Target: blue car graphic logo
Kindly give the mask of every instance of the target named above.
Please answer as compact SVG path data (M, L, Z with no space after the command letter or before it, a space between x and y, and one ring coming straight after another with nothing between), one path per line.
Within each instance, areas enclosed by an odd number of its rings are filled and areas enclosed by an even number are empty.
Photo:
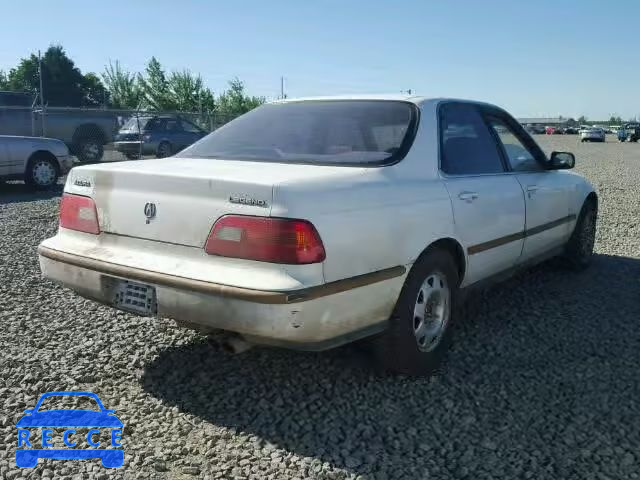
M105 408L97 395L91 392L77 391L59 391L42 394L34 408L25 410L25 415L17 422L18 432L18 447L15 452L15 461L17 466L21 468L31 468L35 466L40 458L61 459L85 459L100 458L103 466L109 468L117 468L122 466L124 462L124 452L121 446L122 422L114 415L114 410ZM63 409L39 411L44 400L50 397L59 397L70 396L89 397L97 403L100 411L80 409ZM70 447L80 446L84 441L88 447L99 447L103 446L98 440L102 428L110 430L109 443L112 448L69 448L63 449L53 448L52 438L53 428L66 428L62 437L65 446ZM86 435L80 435L75 428L90 428ZM41 428L41 436L35 434L34 428Z

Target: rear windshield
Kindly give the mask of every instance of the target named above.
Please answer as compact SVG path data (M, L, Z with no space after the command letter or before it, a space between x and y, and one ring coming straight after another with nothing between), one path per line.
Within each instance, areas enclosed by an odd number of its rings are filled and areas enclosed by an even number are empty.
M220 128L176 156L183 157L312 164L361 166L385 164L397 161L405 155L413 140L417 118L417 108L408 102L392 101L309 101L264 105L242 116Z

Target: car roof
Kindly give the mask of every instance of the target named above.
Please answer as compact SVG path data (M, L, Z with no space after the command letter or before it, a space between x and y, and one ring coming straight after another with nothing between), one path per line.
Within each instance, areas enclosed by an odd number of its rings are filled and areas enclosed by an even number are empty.
M346 101L350 100L393 101L403 101L413 103L419 105L429 102L434 102L438 103L446 101L461 102L470 103L492 107L496 107L495 105L485 102L468 99L445 97L433 97L402 94L359 94L356 95L313 96L282 99L268 102L273 104L302 102L311 101Z

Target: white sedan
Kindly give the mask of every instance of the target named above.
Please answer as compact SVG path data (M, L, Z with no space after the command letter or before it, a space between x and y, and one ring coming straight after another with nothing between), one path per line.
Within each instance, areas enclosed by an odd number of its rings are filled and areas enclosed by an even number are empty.
M141 315L167 317L202 331L228 331L229 345L238 350L257 343L318 351L367 337L385 368L396 373L425 374L436 368L448 344L463 291L557 254L575 269L588 266L593 250L598 201L593 188L585 179L568 171L576 161L572 153L554 152L548 158L521 126L506 111L488 104L455 100L389 96L285 100L259 107L219 129L172 158L75 167L68 176L61 205L59 232L39 245L39 257L43 275L101 303Z

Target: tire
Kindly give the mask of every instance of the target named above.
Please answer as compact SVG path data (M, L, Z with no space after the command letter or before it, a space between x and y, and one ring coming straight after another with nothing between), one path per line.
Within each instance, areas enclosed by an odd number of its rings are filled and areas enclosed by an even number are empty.
M139 154L135 154L127 153L125 155L128 160L136 160L140 159L140 155Z
M170 143L166 141L162 141L158 146L157 152L156 153L156 157L159 158L163 158L168 157L172 155L172 147Z
M102 159L104 152L104 147L101 139L99 137L86 137L79 140L74 149L80 162L85 163L94 163L98 162Z
M569 268L578 271L586 269L590 265L592 258L595 239L597 216L597 204L595 200L587 199L582 208L571 236L565 247L564 258Z
M41 190L49 189L56 185L59 175L59 168L56 162L44 155L37 154L29 160L25 173L24 180L26 184L36 189Z
M388 329L382 334L371 341L374 356L380 368L387 372L415 376L430 375L438 370L443 358L449 347L451 338L451 326L456 316L459 279L457 265L448 251L438 248L433 248L424 253L414 265L405 282L391 317ZM417 313L422 311L422 317Z

